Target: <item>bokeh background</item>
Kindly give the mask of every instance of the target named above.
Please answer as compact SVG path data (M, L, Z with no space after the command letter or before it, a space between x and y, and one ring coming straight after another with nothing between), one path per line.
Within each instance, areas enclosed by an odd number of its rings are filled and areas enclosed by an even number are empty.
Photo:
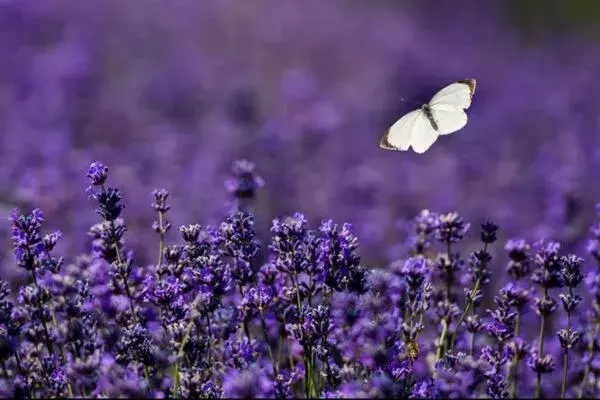
M173 224L218 222L228 210L225 184L233 160L250 159L266 182L255 203L260 235L267 239L271 219L300 210L315 224L324 216L354 223L361 242L361 253L367 265L382 266L402 252L406 221L425 207L439 212L458 211L474 224L491 219L502 227L502 238L518 235L530 239L546 236L562 239L568 247L580 246L594 215L594 204L600 200L600 99L599 2L593 0L529 2L358 0L162 0L51 0L0 1L0 236L2 276L12 272L7 215L10 209L40 207L46 212L48 229L61 229L65 236L57 250L70 260L87 248L87 228L98 219L85 193L87 165L99 159L111 168L111 183L124 190L127 207L124 215L129 227L128 244L136 250L139 263L151 262L156 251L150 191L157 186L171 190ZM379 137L401 114L415 107L400 98L426 102L437 89L453 81L473 77L478 83L468 125L457 134L443 137L425 154L387 152L378 148Z

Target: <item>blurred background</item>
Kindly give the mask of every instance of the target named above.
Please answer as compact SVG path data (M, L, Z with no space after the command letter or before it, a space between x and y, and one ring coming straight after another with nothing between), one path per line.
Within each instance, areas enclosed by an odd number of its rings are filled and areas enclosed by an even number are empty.
M600 31L600 2L594 0L529 2L360 0L164 0L66 0L0 1L0 234L2 276L12 271L7 215L14 206L26 211L39 206L47 214L46 230L60 229L66 235L57 249L70 260L87 248L87 228L98 219L85 193L87 166L98 159L110 166L110 183L125 192L128 245L135 249L140 263L153 261L157 240L152 230L151 190L162 186L171 191L171 223L217 223L228 212L225 184L233 161L243 157L253 162L266 183L255 201L259 234L266 240L272 218L298 211L305 213L315 226L324 217L355 223L366 265L381 266L402 254L407 222L423 207L440 212L458 211L474 224L490 219L502 227L502 239L517 235L530 239L548 236L562 239L569 247L579 247L594 216L594 205L600 198L598 175L600 164ZM458 133L440 138L425 155L379 150L379 137L401 114L415 107L400 98L426 102L442 86L463 78L476 78L478 84L467 126ZM170 242L179 239L172 230Z

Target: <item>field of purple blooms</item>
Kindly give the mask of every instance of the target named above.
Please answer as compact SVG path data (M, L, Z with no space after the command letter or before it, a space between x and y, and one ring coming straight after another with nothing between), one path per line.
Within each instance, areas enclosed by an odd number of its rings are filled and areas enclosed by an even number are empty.
M294 398L384 397L391 398L600 398L600 204L600 189L595 178L600 168L600 58L596 0L579 0L580 8L552 0L542 9L531 9L522 2L367 0L197 0L151 1L0 0L0 397ZM466 77L479 81L467 125L461 132L439 139L426 154L386 152L377 147L382 132L416 101L426 102L441 86Z

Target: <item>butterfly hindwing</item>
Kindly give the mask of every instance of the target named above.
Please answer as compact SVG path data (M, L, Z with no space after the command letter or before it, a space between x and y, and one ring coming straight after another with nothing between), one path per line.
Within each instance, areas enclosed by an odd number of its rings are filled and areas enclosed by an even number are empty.
M426 116L424 112L421 112L416 122L412 132L411 139L411 146L415 152L421 154L428 150L431 146L437 139L439 135L438 131L436 131L429 120Z
M439 105L430 106L431 113L438 127L438 135L446 135L457 131L464 127L468 120L467 114L459 107L443 104L437 104Z

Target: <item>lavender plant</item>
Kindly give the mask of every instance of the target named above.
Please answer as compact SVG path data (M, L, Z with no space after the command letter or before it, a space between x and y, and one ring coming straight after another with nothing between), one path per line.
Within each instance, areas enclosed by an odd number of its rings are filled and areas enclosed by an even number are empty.
M406 255L386 268L366 267L360 260L358 239L350 224L338 224L328 218L313 228L302 213L273 220L270 243L266 247L256 233L252 203L264 183L249 162L236 162L228 188L236 207L217 225L188 224L178 227L180 243L170 244L170 194L166 189L154 190L148 212L154 211L157 257L154 264L140 265L125 241L126 217L122 191L109 185L109 169L99 161L91 164L87 174L91 184L87 191L102 221L89 228L90 250L72 259L54 256L61 232L42 234L44 216L39 209L25 214L15 211L11 216L14 261L30 278L13 297L9 282L0 280L0 395L20 397L109 397L200 398L241 397L291 398L380 397L413 398L542 396L555 390L564 397L597 395L598 274L584 275L585 260L574 254L561 255L558 242L540 241L533 256L529 245L522 239L507 240L507 281L488 304L483 288L491 287L491 271L502 257L493 255L499 229L494 223L483 223L479 237L482 247L463 260L460 242L469 236L469 225L456 213L438 214L423 210L414 220L415 231ZM540 288L533 307L540 320L522 318L530 304L533 290L526 285L528 276ZM549 335L560 312L552 292L561 289L563 323L555 335ZM542 379L555 373L554 349L560 349L563 363L556 379ZM577 292L583 280L593 295L589 307ZM596 260L597 229L594 225L589 253ZM529 370L520 370L520 361L527 359ZM464 286L464 300L459 295L459 286Z

